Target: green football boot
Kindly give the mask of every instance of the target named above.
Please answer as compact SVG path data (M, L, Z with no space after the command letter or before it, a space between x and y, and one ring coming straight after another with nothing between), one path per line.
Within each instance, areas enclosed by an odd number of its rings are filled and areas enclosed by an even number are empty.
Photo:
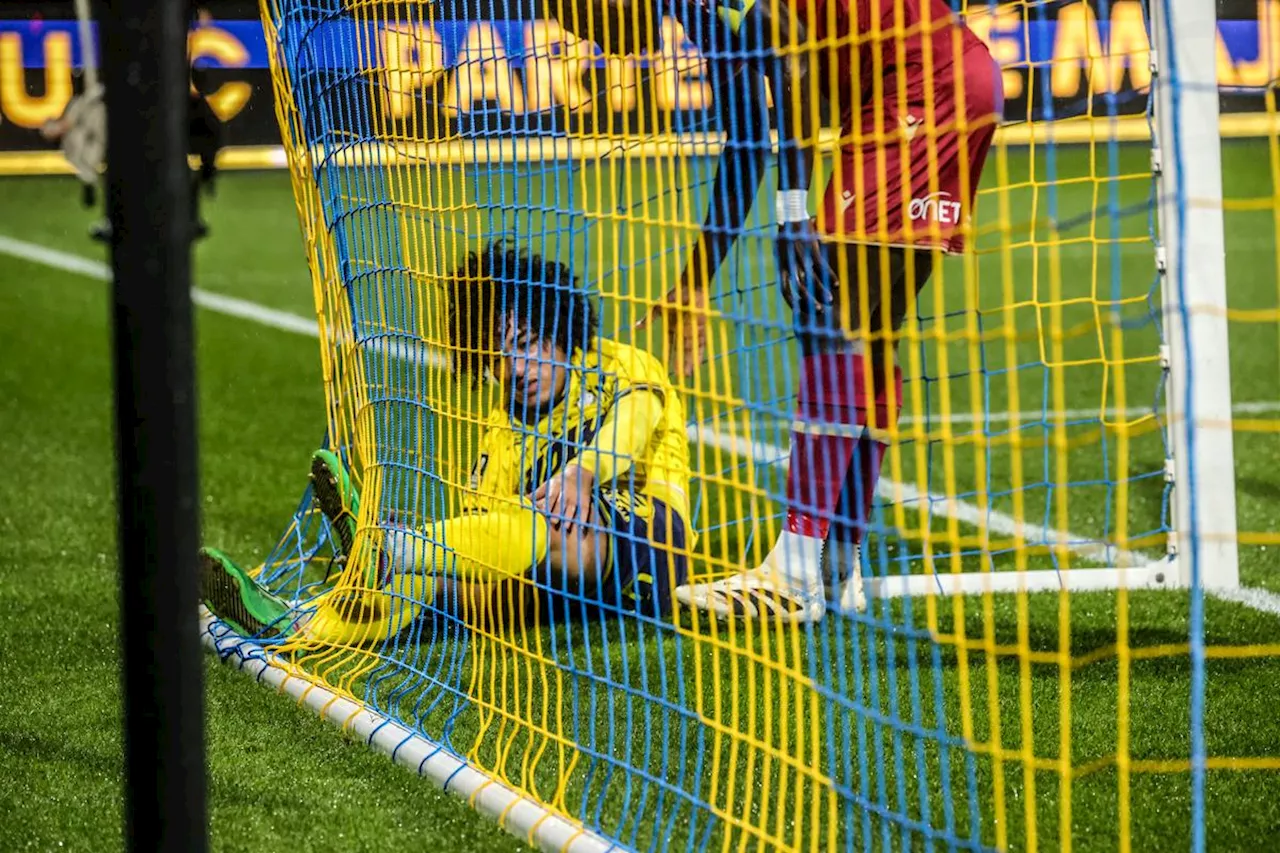
M283 639L293 632L293 625L290 615L293 609L285 600L265 588L223 553L211 548L205 548L200 551L201 567L201 599L214 615L244 637Z
M329 450L321 449L313 453L310 476L316 501L338 539L342 557L348 556L353 552L359 506L359 498L348 473L337 454Z

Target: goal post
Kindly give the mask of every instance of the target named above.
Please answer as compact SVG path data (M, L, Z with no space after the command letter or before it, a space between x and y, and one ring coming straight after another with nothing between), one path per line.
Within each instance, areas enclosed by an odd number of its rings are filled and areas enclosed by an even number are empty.
M1172 463L1174 511L1170 545L1179 585L1218 588L1239 587L1239 573L1231 379L1217 67L1217 14L1214 0L1152 0L1151 27L1158 76L1153 87L1155 130L1153 165L1159 184L1160 243L1158 249L1169 376L1167 407Z

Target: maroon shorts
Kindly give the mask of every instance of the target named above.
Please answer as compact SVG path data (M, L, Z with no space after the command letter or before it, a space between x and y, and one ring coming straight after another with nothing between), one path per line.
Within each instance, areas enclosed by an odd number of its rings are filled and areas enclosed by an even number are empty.
M840 242L941 249L946 252L963 251L965 230L971 216L976 190L1003 106L1003 91L999 67L980 43L965 51L951 67L936 74L928 87L924 72L893 72L884 77L879 99L869 98L859 113L845 114L838 160L818 213L818 228Z

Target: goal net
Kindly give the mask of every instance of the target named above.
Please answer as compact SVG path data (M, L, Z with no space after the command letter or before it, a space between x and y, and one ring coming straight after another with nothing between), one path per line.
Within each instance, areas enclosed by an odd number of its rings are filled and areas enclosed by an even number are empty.
M333 643L297 639L275 649L290 673L385 716L586 831L628 849L1037 849L1100 834L1121 849L1160 822L1162 801L1187 812L1168 838L1203 837L1203 746L1185 712L1203 666L1203 572L1177 486L1175 451L1195 431L1166 413L1189 411L1170 362L1188 354L1168 310L1171 271L1182 274L1188 259L1170 251L1170 146L1153 96L1151 37L1165 38L1138 2L1025 5L959 9L1003 66L1004 109L960 255L938 256L896 339L903 414L882 431L888 445L860 556L870 606L808 626L595 613L526 623L479 613L464 600L398 588L416 603L412 624ZM491 410L505 406L501 381L474 383L450 369L460 344L449 330L453 277L464 257L497 237L567 266L599 309L600 337L638 346L671 368L690 452L688 568L697 582L757 566L782 529L799 372L794 326L775 269L775 133L764 135L762 186L708 292L706 363L681 376L663 318L637 326L680 280L714 199L717 157L739 129L725 127L712 78L734 56L701 46L676 7L659 3L652 51L608 54L557 20L565 7L532 3L262 0L281 126L316 297L330 446L345 460L360 495L353 553L339 556L337 536L308 493L258 578L306 612L335 590L376 590L389 536L405 529L446 552L458 547L437 523L466 511ZM814 204L839 165L840 116L816 111ZM1133 708L1134 689L1157 678L1135 668L1141 656L1180 655L1172 696ZM756 4L724 2L713 19L737 27ZM1175 744L1147 743L1164 712L1176 716ZM1170 623L1172 652L1135 627ZM1191 586L1192 592L1129 594L1128 586ZM1181 773L1177 793L1141 774ZM606 32L634 28L594 6Z

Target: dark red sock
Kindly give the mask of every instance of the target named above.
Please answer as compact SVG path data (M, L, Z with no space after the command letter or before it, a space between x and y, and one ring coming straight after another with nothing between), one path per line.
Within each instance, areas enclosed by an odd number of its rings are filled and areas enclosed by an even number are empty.
M839 498L831 535L840 541L858 543L862 541L871 519L877 486L887 445L871 435L865 435L859 440L854 458L845 478ZM892 400L887 392L878 394L875 400L875 425L877 429L889 430L897 425L901 409L901 370L895 366Z
M844 542L861 543L871 520L871 513L884 455L888 446L866 435L858 443L854 460L847 473L839 498L834 521L829 532L832 538Z
M901 398L901 373L895 366L892 393L887 389L871 398L867 391L885 383L874 381L869 362L859 353L822 353L803 357L796 413L797 428L793 432L787 483L788 516L787 528L791 533L825 539L852 469L865 470L868 475L878 476L879 456L874 459L875 465L852 465L860 444L866 441L861 433L873 410L876 427L885 428L896 422Z

